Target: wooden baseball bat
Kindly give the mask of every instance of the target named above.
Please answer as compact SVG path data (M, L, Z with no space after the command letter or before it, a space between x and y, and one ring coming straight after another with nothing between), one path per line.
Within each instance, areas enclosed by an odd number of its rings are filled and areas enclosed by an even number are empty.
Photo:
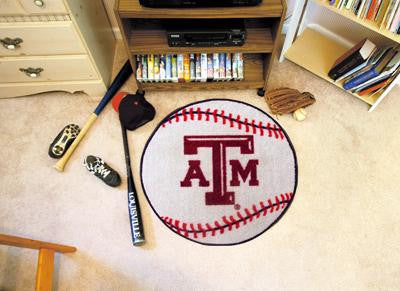
M86 123L74 141L68 149L62 158L58 161L54 167L58 171L62 172L71 155L72 155L75 149L91 127L94 123L99 115L107 104L113 97L115 94L125 82L129 78L133 71L129 59L121 69L102 99L101 100L92 114L91 114Z

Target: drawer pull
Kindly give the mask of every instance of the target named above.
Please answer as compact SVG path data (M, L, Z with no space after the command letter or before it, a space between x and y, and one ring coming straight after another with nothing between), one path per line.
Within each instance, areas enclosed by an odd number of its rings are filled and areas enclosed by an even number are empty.
M41 68L34 68L30 67L25 69L23 68L18 69L20 70L20 71L25 73L28 77L35 78L39 77L41 72L45 69Z
M3 46L4 47L9 50L14 50L18 48L20 48L20 44L24 41L20 38L16 38L12 39L8 37L7 37L3 39L0 39L0 41Z
M45 4L43 0L35 0L33 1L36 6L39 7L44 7Z

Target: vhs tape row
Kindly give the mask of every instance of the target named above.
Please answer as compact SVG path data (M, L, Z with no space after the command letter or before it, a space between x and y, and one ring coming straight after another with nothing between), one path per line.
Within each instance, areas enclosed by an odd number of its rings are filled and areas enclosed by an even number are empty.
M136 55L136 66L137 64L136 77L139 82L195 82L228 81L238 81L244 79L244 62L242 53L213 53L211 54L201 53L199 54L186 54Z

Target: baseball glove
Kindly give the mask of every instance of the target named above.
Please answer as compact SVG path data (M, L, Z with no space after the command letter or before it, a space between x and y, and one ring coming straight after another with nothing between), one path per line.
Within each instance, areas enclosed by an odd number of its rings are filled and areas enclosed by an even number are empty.
M304 108L316 102L315 97L311 93L307 92L300 93L298 90L284 87L280 88L267 92L265 97L266 101L270 108L272 113L280 115L285 114L291 113L295 111L300 108Z

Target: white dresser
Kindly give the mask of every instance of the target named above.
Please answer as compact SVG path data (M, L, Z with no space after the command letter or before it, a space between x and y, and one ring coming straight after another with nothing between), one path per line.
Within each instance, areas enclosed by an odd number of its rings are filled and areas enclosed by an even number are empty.
M92 96L102 96L110 83L115 45L115 40L102 0L0 0L0 98L21 96L49 91L66 91L70 92L83 91Z

